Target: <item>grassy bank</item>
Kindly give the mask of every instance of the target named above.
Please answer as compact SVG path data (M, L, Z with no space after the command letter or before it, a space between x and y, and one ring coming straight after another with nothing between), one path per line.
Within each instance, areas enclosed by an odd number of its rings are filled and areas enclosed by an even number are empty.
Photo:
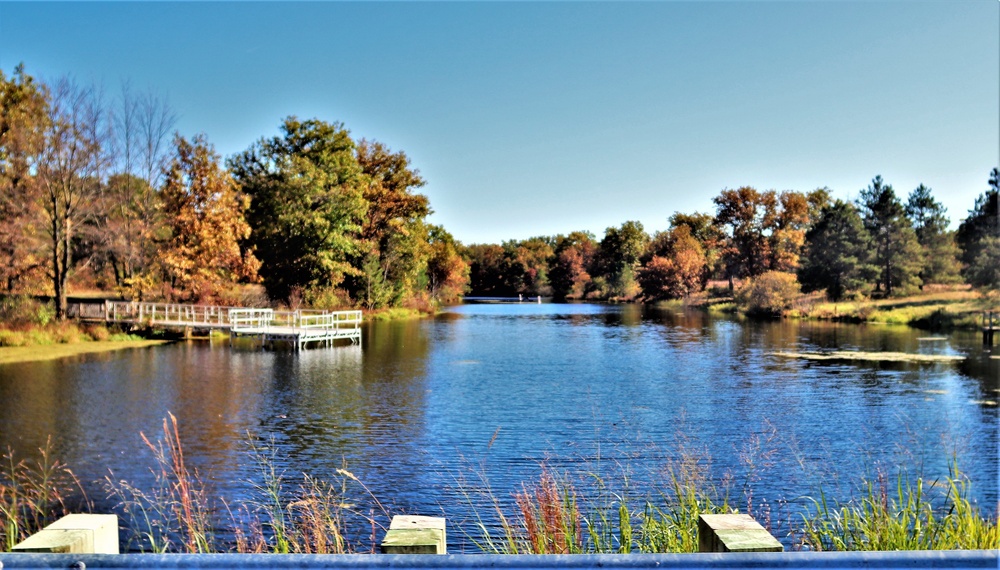
M147 339L137 335L123 332L100 325L80 325L71 321L59 322L46 321L32 315L33 319L22 319L0 323L0 364L7 363L52 360L76 355L151 346L168 342L162 339Z
M933 289L914 295L884 299L845 300L836 302L828 301L820 294L803 295L792 301L790 307L781 312L781 317L858 323L895 324L906 325L926 330L978 330L982 325L982 316L985 311L1000 312L1000 300L994 295L985 295L965 287ZM678 301L658 304L663 307L683 306L698 308L714 314L744 314L744 310L722 287L712 291L691 297L682 303Z
M904 297L874 300L805 303L800 310L803 318L857 322L908 325L928 330L977 329L981 326L981 316L984 311L1000 309L996 301L971 290L953 290L932 292Z
M15 347L0 347L0 364L52 360L84 354L103 352L135 348L142 348L162 344L169 341L161 340L143 340L117 340L81 342L70 344L38 345Z

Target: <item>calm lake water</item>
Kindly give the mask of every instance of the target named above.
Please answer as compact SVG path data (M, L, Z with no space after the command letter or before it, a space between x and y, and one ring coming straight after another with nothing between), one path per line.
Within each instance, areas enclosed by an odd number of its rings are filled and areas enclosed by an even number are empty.
M856 493L861 478L881 472L942 477L954 460L972 483L971 493L989 513L998 503L998 412L1000 363L973 332L927 341L928 333L909 328L792 321L741 322L696 312L585 304L461 305L433 319L368 325L362 345L292 351L260 351L245 345L200 341L39 363L0 365L0 446L30 457L52 436L54 455L72 466L100 510L114 507L99 481L110 472L141 487L151 485L152 458L139 433L157 437L168 411L177 417L189 467L196 467L215 494L234 502L246 497L260 478L248 445L250 438L274 448L273 461L292 487L302 473L333 481L345 466L392 512L448 516L450 550L469 550L478 530L470 521L478 511L489 522L491 505L483 493L485 478L498 502L512 515L512 494L538 479L542 464L572 480L584 497L595 497L598 477L612 490L639 498L664 487L664 467L683 456L700 458L700 466L739 507L770 510L777 523L805 509L822 488L830 498L846 499ZM886 351L963 355L959 364L813 363L776 357L771 352L819 349Z

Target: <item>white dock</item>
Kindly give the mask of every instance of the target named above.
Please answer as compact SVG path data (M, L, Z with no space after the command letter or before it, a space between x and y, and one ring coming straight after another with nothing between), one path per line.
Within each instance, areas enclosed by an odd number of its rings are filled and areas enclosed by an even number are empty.
M361 311L338 311L334 312L312 311L275 311L271 309L231 309L230 314L231 327L230 331L231 339L242 336L250 336L260 338L262 346L276 342L289 342L299 351L311 342L330 347L334 340L349 339L353 343L360 343L362 315Z
M335 340L348 339L355 345L361 342L362 311L325 311L313 310L279 311L268 308L250 308L137 302L105 301L101 303L74 303L69 308L70 316L81 320L169 328L227 330L231 339L242 337L254 337L260 340L262 346L283 342L290 343L297 351L311 344L331 346Z

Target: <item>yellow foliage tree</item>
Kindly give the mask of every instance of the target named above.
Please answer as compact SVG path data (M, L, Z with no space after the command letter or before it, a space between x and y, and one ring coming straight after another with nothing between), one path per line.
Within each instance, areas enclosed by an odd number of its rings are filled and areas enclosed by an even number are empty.
M216 301L238 281L256 281L260 263L250 250L241 250L240 242L249 237L251 229L244 216L250 199L240 192L228 172L220 166L220 157L201 134L190 143L178 134L175 138L176 154L167 169L163 192L164 212L167 224L173 232L161 251L160 262L172 290L170 296L183 301L208 302Z

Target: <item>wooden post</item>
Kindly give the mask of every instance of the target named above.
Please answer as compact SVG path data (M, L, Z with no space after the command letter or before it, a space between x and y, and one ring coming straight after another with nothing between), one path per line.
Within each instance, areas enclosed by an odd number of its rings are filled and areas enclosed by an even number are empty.
M117 515L87 514L71 514L63 517L13 547L12 552L17 552L119 554L118 525Z
M783 546L765 529L749 515L743 514L721 514L707 515L703 514L698 517L699 552L783 552Z
M434 517L411 515L398 515L393 517L388 530L381 544L381 550L383 554L446 554L446 519L441 517Z

